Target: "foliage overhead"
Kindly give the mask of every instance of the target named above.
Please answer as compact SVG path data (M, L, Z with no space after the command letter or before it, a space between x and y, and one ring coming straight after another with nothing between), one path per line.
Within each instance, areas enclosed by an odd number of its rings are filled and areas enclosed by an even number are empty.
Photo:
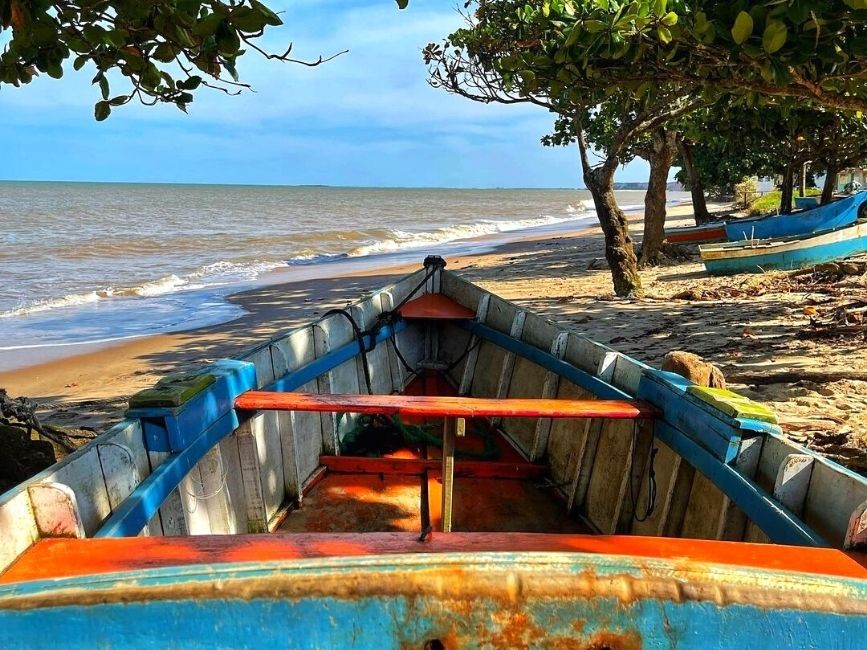
M451 46L463 50L497 73L519 94L545 93L557 97L567 93L574 102L600 104L613 86L631 91L637 99L664 83L711 98L732 95L748 106L786 98L844 110L867 109L867 0L841 0L819 3L809 0L721 1L679 0L477 0L473 26L452 34L444 48L429 46L425 55L436 60ZM461 74L461 62L454 58L447 74Z
M0 86L27 84L39 73L58 79L64 74L64 63L71 59L74 71L92 63L97 71L92 82L99 87L102 99L95 104L95 118L101 120L107 118L112 108L136 99L146 104L170 103L185 111L199 86L212 87L234 95L249 85L239 82L236 67L237 59L249 48L270 59L313 65L321 64L325 59L306 62L291 58L291 43L283 53L269 53L255 44L268 28L282 24L281 18L260 0L84 0L57 2L49 0L0 0L0 37L6 41L0 56ZM120 94L111 90L116 78L111 71L117 71L129 81ZM395 0L400 8L406 7L408 0Z

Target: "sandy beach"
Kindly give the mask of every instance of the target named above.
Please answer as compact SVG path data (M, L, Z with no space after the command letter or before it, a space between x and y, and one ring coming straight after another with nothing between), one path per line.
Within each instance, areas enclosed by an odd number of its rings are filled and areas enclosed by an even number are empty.
M780 273L714 278L707 276L696 255L641 272L646 294L642 299L617 299L612 294L610 276L602 258L602 232L596 227L565 235L529 238L480 255L447 257L449 267L491 291L656 367L669 350L687 350L719 365L733 389L776 408L787 435L859 471L867 471L867 359L863 353L863 338L817 340L798 337L814 317L819 319L853 300L867 298L867 275L836 278ZM0 373L0 384L12 395L25 395L40 401L44 420L59 426L98 430L121 417L129 395L152 384L163 375L238 354L266 338L311 319L333 307L342 306L412 270L416 267L391 268L344 277L265 286L229 297L248 313L235 321L196 330L133 339L72 357ZM690 225L690 206L669 210L669 225ZM632 218L632 232L640 240L641 215Z

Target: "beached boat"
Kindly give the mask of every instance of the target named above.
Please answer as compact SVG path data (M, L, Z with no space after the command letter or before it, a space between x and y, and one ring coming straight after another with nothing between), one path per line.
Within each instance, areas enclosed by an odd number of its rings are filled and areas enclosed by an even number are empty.
M796 238L755 240L704 245L699 247L701 258L708 272L713 275L728 275L738 273L753 273L771 270L791 270L837 260L867 252L867 220L849 226L826 232Z
M736 242L748 240L802 236L830 230L853 224L864 211L867 200L867 192L859 192L851 196L822 205L804 204L805 208L786 215L770 215L750 217L716 222L699 226L682 227L666 229L666 240L671 243L708 243L726 241Z
M783 215L770 215L752 219L732 220L725 223L726 238L733 242L748 240L793 237L798 237L841 228L855 223L861 214L867 198L867 192L859 192L853 195L822 205Z
M721 241L726 239L725 222L721 221L711 223L693 226L670 228L665 228L665 240L670 243L679 244L685 244Z
M195 373L167 378L133 398L127 418L72 455L0 498L0 647L92 646L456 648L461 647L755 647L758 639L769 647L857 645L867 631L867 480L783 438L771 410L734 394L695 386L680 376L657 370L486 292L428 258L423 269L351 306L262 344L239 359L218 361Z

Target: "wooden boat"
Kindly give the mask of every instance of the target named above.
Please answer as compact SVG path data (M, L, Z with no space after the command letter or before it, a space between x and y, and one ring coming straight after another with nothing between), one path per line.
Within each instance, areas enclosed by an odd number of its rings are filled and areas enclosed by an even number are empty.
M811 205L788 215L769 215L743 218L717 222L696 226L666 229L666 241L673 243L708 243L726 241L737 242L746 240L791 237L813 234L854 224L864 211L867 200L867 192L859 192L851 196L823 205Z
M862 213L867 196L867 192L859 192L854 195L811 208L784 215L772 215L751 219L732 220L725 223L726 238L731 242L775 238L796 237L818 233L840 228L854 224Z
M0 647L83 646L251 646L418 648L555 646L591 648L662 647L695 648L788 647L797 642L825 648L856 644L867 628L867 480L784 438L769 409L732 393L701 388L674 374L661 372L486 292L427 258L425 268L349 307L264 343L238 359L218 361L195 373L169 378L134 397L126 419L59 463L0 497Z
M665 228L665 240L670 243L679 244L684 244L721 241L726 239L725 224L722 220L712 223L693 226L670 228Z
M701 258L708 272L713 275L762 272L770 270L788 270L802 268L867 252L867 221L830 231L796 238L755 240L706 245L699 247Z

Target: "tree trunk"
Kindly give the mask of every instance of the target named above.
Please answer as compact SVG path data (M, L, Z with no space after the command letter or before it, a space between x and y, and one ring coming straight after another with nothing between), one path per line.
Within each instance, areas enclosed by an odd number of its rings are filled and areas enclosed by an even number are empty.
M790 161L786 167L782 183L782 188L780 210L780 214L789 214L792 210L793 188L794 183L795 161Z
M609 152L609 157L602 167L594 168L590 165L587 153L587 145L583 130L579 128L577 137L581 154L581 159L584 181L593 198L599 222L604 234L605 242L605 255L611 272L615 294L622 297L639 296L643 293L637 260L629 233L626 216L617 204L613 188L614 172L617 166L617 157Z
M799 183L799 197L805 197L806 195L807 166L807 162L803 162L801 166L800 176Z
M651 132L651 145L645 153L650 166L650 174L645 199L644 227L639 264L641 266L658 262L659 255L665 236L664 230L666 215L666 198L668 175L677 153L676 141L678 133L661 128Z
M833 197L833 194L836 188L837 169L827 169L821 197L821 204L825 204L831 201Z
M701 225L713 220L708 211L700 174L695 166L692 148L692 143L681 137L677 137L677 144L688 179L694 212L694 217L696 225Z

